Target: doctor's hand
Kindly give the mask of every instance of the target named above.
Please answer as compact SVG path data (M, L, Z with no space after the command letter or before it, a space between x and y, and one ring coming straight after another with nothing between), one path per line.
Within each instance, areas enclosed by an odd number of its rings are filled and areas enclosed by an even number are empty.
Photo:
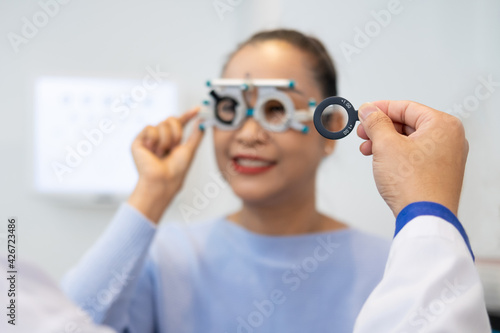
M360 151L365 155L373 155L373 171L378 191L389 206L396 217L403 208L411 203L419 201L432 201L443 205L457 215L458 208L468 150L468 144L461 121L457 118L448 114L411 101L378 101L373 103L365 103L359 109L359 115L361 123L357 131L359 136L366 141L361 144Z
M139 176L135 189L127 202L138 210L154 223L158 223L164 211L177 193L181 188L194 156L195 152L201 141L203 134L196 123L192 132L185 142L181 142L186 124L198 114L200 108L195 108L178 117L170 117L155 126L146 126L133 141L131 148L134 160Z

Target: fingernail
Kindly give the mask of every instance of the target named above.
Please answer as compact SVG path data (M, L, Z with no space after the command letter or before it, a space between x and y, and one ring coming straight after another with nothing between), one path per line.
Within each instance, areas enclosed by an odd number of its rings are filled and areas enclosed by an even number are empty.
M379 109L372 103L365 103L358 108L359 118L360 116L361 120L365 120L370 114L377 111Z
M205 129L205 127L203 123L200 123L199 126L198 126L201 131L204 131Z

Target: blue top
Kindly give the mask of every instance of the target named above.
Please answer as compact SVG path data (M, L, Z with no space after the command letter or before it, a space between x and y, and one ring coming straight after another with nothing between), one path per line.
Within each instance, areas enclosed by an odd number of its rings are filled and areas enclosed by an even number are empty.
M105 232L74 269L66 275L62 285L66 293L98 322L111 326L119 332L141 333L158 332L164 333L195 332L239 333L262 332L324 332L351 333L357 316L364 302L382 277L390 245L390 241L350 228L334 231L288 236L267 236L254 233L224 218L191 224L167 223L157 228L133 207L123 203Z

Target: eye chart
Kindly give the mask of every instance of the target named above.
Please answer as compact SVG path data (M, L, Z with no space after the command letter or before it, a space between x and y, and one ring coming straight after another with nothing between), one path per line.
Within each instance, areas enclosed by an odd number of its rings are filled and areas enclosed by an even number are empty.
M116 195L124 195L130 192L137 180L137 176L130 149L133 139L147 125L153 125L177 113L177 92L175 84L162 78L148 68L150 74L139 80L100 78L66 77L41 77L35 81L34 112L34 183L37 192L53 194Z

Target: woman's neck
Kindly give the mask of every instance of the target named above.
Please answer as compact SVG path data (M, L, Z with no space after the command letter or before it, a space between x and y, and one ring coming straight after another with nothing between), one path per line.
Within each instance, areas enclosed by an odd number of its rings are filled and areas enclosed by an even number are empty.
M280 200L275 198L274 202L258 203L252 203L244 202L241 210L229 216L228 219L255 233L270 235L294 235L333 230L346 228L346 225L320 213L316 210L315 191L313 187L312 191L301 191L301 195L289 196Z

